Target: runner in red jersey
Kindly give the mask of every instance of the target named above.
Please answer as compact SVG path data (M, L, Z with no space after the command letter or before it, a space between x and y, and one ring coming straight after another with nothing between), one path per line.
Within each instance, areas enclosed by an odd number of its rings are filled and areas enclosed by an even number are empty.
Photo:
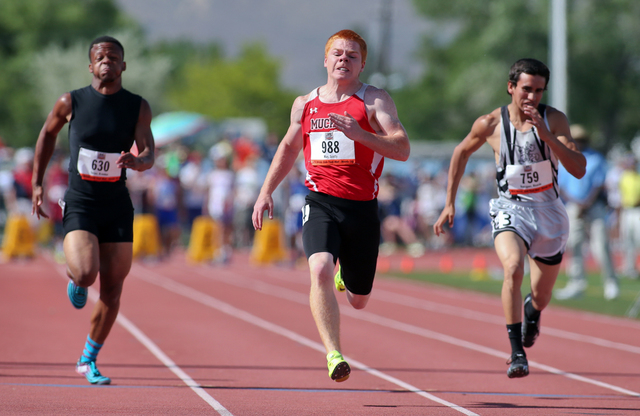
M359 91L344 101L333 103L325 103L321 101L317 89L311 92L302 114L301 122L304 135L304 144L303 148L307 172L306 185L311 191L324 193L345 199L367 201L376 197L378 192L378 180L383 169L384 159L381 155L364 145L349 139L341 130L337 132L328 114L350 114L366 132L375 133L369 122L364 100L365 93L370 87L363 83Z
M256 231L262 228L264 210L272 219L274 206L272 194L293 166L300 152L303 148L307 173L306 184L310 191L303 209L303 245L308 261L311 279L310 307L322 341L326 349L329 375L334 381L344 381L349 377L350 367L341 354L339 327L339 308L333 289L334 285L340 291L346 291L349 302L356 309L364 309L369 298L375 274L380 236L380 224L377 212L378 179L382 170L384 157L404 161L408 159L410 150L408 136L398 117L394 102L385 91L362 83L359 77L365 66L367 50L365 41L356 33L350 30L343 30L331 36L326 44L324 65L327 69L328 79L326 84L295 100L291 112L290 126L279 146L255 205L252 219ZM334 277L334 269L339 258L340 266Z

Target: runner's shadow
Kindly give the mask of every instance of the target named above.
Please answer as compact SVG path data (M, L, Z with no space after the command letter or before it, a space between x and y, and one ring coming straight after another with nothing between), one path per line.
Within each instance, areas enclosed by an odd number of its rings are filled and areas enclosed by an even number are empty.
M605 407L592 407L581 405L571 406L519 405L511 403L485 402L481 402L465 407L468 409L520 409L524 411L526 409L533 409L542 410L546 414L557 414L558 411L566 410L575 412L579 412L579 414L601 414L592 412L609 412L613 411L617 414L626 414L633 415L637 414L637 400L633 399L633 402L629 403L630 407L626 409L619 406ZM611 399L619 403L620 397L613 398ZM556 398L559 400L563 398Z

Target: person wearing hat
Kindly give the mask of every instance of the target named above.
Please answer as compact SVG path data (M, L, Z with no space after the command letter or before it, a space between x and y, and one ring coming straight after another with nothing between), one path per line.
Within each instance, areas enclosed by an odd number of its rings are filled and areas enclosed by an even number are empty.
M560 195L566 206L570 222L570 229L567 247L572 256L568 259L567 272L569 280L566 286L555 291L554 295L557 300L573 299L582 296L588 287L583 246L585 241L589 241L591 252L598 262L601 271L605 300L611 300L619 297L619 287L612 259L606 222L608 208L605 190L605 180L608 169L608 165L604 156L589 146L589 134L583 126L575 124L571 126L571 134L579 148L587 160L586 174L582 179L578 179L563 172L564 166L560 166L559 181Z

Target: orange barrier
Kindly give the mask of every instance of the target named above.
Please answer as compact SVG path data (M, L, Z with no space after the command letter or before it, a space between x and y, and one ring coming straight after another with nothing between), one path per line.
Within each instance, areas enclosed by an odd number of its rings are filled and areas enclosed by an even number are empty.
M23 257L35 257L35 248L36 236L30 225L26 216L21 214L15 215L10 215L6 224L3 240L3 253L6 258Z
M152 214L138 214L134 216L133 229L133 257L146 256L158 256L160 253L160 245L161 247L159 228L156 217Z
M187 254L187 258L192 261L197 262L211 261L215 259L221 247L221 237L220 226L215 220L208 216L199 216L194 219L191 231L189 244Z
M263 223L262 230L255 233L254 237L254 241L251 253L251 261L258 264L262 264L273 263L287 259L287 251L284 244L283 228L279 220L268 220Z

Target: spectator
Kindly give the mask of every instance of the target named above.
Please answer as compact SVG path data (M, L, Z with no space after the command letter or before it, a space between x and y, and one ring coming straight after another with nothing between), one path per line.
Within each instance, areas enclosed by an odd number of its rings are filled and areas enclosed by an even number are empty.
M27 147L16 150L14 157L14 168L12 173L13 185L6 190L5 199L8 211L11 213L26 215L31 212L32 182L34 153L32 149Z
M288 201L284 215L284 228L289 244L291 258L290 259L293 267L300 261L306 263L303 247L302 234L303 222L302 224L303 215L302 211L305 204L305 199L309 192L308 188L305 185L305 173L304 164L297 163L293 165L292 169L287 176L285 183L288 189Z
M638 250L640 247L640 174L638 171L637 160L634 156L630 156L625 159L624 165L625 169L621 176L620 181L621 203L622 209L620 221L621 225L621 238L624 249L624 265L623 272L625 276L634 279L638 279L639 275L637 265Z
M423 245L419 242L413 229L402 215L402 197L399 192L399 178L391 174L385 174L380 178L378 199L381 228L382 243L380 249L380 255L389 255L396 251L398 241L401 242L406 248L407 253L413 257L419 257L423 255L425 250Z
M189 233L192 227L193 221L195 218L202 215L207 193L207 177L203 167L201 154L197 151L193 150L189 154L186 162L180 170L179 177L180 182L183 192L183 203L186 213L183 223L184 230Z
M222 231L222 246L219 259L222 263L228 262L232 254L234 206L234 187L235 175L231 168L232 146L226 141L221 141L210 148L210 157L214 163L214 168L209 174L207 180L208 187L207 200L207 207L208 213L219 225Z
M610 239L610 243L614 252L620 243L620 227L621 203L620 180L621 176L624 171L624 162L625 158L620 155L614 155L611 159L613 165L608 169L605 180L605 187L607 199L607 204L610 208L610 212L608 216L608 227ZM614 240L617 244L613 244Z
M153 197L155 213L158 223L162 246L162 257L169 257L179 238L180 232L178 212L179 213L181 197L181 190L178 179L170 175L169 167L167 164L169 160L167 153L158 158L155 170L156 175L154 180L152 193Z
M563 166L560 167L559 180L560 195L565 203L570 222L570 230L567 246L572 254L569 259L567 272L569 276L569 281L565 287L555 291L555 297L560 300L571 299L581 296L588 286L586 275L583 245L585 241L589 240L592 253L600 264L604 289L604 296L607 301L619 297L619 287L613 264L610 248L606 222L607 210L607 203L605 191L605 181L607 170L607 164L604 156L589 146L589 136L586 130L580 125L571 125L571 134L575 141L578 148L587 159L586 172L584 178L578 179L567 173Z
M64 196L67 189L69 177L68 172L68 167L69 159L61 154L56 154L51 162L51 168L48 170L46 178L46 198L49 205L49 211L50 219L53 223L53 236L54 258L60 263L64 263L63 242L64 235L63 226L63 211L61 205L61 200L64 200Z
M433 232L432 226L436 221L441 211L444 207L446 196L446 184L440 183L437 177L433 179L428 172L422 172L419 177L419 182L416 194L415 206L417 229L427 246L435 248L442 246L446 241L437 238Z
M235 240L234 242L236 247L247 247L251 245L255 231L252 224L253 205L258 195L261 184L260 178L256 167L257 157L254 153L244 157L239 167L236 172L235 183L234 214L234 228Z

